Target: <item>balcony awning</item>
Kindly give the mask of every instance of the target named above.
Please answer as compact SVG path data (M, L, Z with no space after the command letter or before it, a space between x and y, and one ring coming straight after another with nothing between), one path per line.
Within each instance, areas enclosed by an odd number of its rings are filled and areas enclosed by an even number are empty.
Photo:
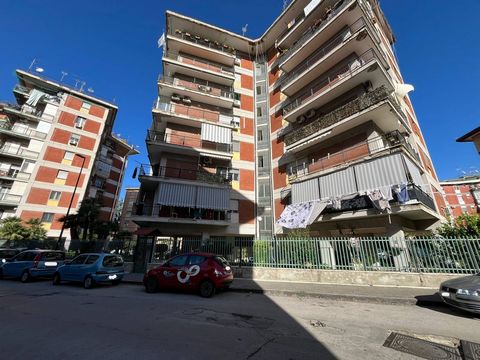
M217 159L226 160L231 160L231 156L222 155L207 153L200 152L200 156L213 158Z
M411 178L416 185L422 188L423 191L428 192L429 192L428 186L425 186L425 182L423 180L421 175L420 170L408 157L404 157L405 161L408 171L410 174Z
M167 206L190 207L195 207L196 201L196 186L192 185L183 184L175 183L161 183L159 190L159 196L157 202L158 204Z
M201 209L220 210L230 210L230 189L226 188L217 188L209 187L201 186L203 187L198 187L196 207Z
M292 204L300 203L313 200L320 199L320 194L319 187L318 178L315 178L301 182L295 183L292 186Z
M346 194L351 194L357 191L354 172L352 168L347 168L343 170L335 172L319 178L320 189L321 199L326 198L342 196Z
M386 186L391 186L396 184L407 183L406 172L403 163L401 154L395 154L393 155L384 157L359 164L354 166L358 187L358 191L365 191L377 189Z
M231 144L232 140L232 136L230 128L214 125L212 124L202 123L201 130L201 139L205 141L209 141L217 143Z

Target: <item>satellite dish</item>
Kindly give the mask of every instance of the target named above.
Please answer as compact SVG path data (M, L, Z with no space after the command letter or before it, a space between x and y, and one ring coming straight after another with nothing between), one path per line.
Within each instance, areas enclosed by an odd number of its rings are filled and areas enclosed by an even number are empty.
M262 221L262 217L261 216L257 216L257 219L258 221Z
M93 88L90 87L86 90L90 93L94 93L94 92Z
M38 68L35 68L35 71L39 73L45 72L44 71L44 69L40 67L36 67Z

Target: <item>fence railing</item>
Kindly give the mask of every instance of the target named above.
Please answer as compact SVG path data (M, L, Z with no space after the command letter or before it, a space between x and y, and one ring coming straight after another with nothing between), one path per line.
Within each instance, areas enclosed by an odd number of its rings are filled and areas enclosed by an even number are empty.
M0 153L14 155L23 156L36 159L40 153L32 151L22 147L14 146L7 144L0 148Z
M171 51L167 51L169 52L164 52L163 56L170 59L179 61L180 62L215 72L222 73L229 75L233 75L234 71L233 67L228 67L224 65L202 59L190 56L183 53L179 53Z
M0 192L0 200L1 202L12 203L16 204L19 203L22 197L22 195L11 194L7 192Z
M367 66L373 61L377 59L377 56L371 48L358 57L351 59L341 67L334 69L321 77L308 89L286 104L283 108L283 114L286 115L301 106L314 97L330 88L341 80L353 75L353 73Z
M31 174L24 172L18 170L20 169L15 169L9 168L11 169L7 170L0 169L0 177L5 177L18 179L27 180L30 178Z
M24 135L30 137L35 137L41 139L45 139L47 135L47 134L28 127L21 127L13 125L7 124L1 124L0 126L0 130L4 130L12 132L20 135Z
M191 78L185 79L184 78L172 77L160 75L158 81L163 83L170 84L210 95L232 99L234 98L234 93L231 87L220 87L220 85L204 80L195 78Z
M224 222L230 220L230 215L227 211L221 210L216 210L182 207L182 208L170 206L158 205L147 205L138 203L133 205L132 210L132 214L138 216L147 216L169 218L173 220L187 220L198 221L202 220L213 221L220 221Z
M203 46L212 49L223 52L230 55L236 55L236 49L227 44L223 43L203 37L197 34L193 34L187 31L179 29L174 29L176 30L171 29L169 34L181 39L183 39Z
M209 141L205 141L200 138L200 134L198 137L190 136L186 136L169 133L159 132L148 130L147 133L147 141L161 142L170 144L194 148L199 148L207 150L213 150L223 152L232 153L232 145L230 144L214 143Z
M233 169L217 167L219 168L190 169L162 166L152 167L151 165L143 164L139 166L139 176L146 176L164 178L169 178L198 181L208 183L225 184L229 184L231 180L230 175Z
M435 273L474 274L480 272L480 238L436 238L430 237L410 239L374 238L277 238L261 240L237 237L229 239L216 239L204 240L197 238L183 238L177 241L166 250L169 256L194 251L210 252L224 256L234 266L250 266L301 269L318 269L364 271L389 271Z

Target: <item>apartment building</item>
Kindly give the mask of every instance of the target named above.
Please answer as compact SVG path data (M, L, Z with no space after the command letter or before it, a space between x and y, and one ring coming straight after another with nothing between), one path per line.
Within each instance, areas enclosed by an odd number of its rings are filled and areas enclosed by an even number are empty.
M455 141L459 142L473 142L478 153L480 154L480 127L477 127L466 134L462 136Z
M131 187L125 189L125 195L119 219L119 231L125 231L129 232L133 234L137 231L138 227L131 219L133 208L137 200L140 189L138 188L129 188Z
M464 176L456 179L441 181L440 183L442 187L444 199L446 204L445 213L452 219L454 219L460 215L465 214L480 214L480 176Z
M16 104L0 102L0 134L1 138L0 155L0 207L1 217L18 216L26 221L32 218L39 218L48 232L48 237L54 238L60 235L62 224L59 220L66 213L71 202L71 213L75 213L82 200L87 197L97 198L103 203L99 218L106 221L111 219L119 193L128 155L139 153L123 140L113 134L112 129L118 109L116 105L59 83L22 70L17 70L18 83L13 90L16 100ZM69 232L65 231L63 237L69 239Z
M378 235L401 236L404 232L417 233L434 227L443 217L439 212L445 206L433 165L408 93L413 87L404 83L392 46L395 38L376 0L296 0L289 5L259 39L251 39L167 10L166 17L166 33L163 57L163 73L158 80L159 95L153 107L153 121L146 140L151 163L140 168L141 189L133 220L141 227L142 235L173 237L193 236L212 240L242 236L265 237L308 226L311 234L326 236Z

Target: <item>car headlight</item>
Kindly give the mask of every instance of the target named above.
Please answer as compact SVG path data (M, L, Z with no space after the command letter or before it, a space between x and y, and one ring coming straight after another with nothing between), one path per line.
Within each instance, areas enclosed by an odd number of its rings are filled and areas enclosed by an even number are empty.
M2 259L2 261L1 259L2 263L6 263L6 259Z
M456 293L458 295L475 296L480 296L480 291L476 290L462 289L458 289Z

